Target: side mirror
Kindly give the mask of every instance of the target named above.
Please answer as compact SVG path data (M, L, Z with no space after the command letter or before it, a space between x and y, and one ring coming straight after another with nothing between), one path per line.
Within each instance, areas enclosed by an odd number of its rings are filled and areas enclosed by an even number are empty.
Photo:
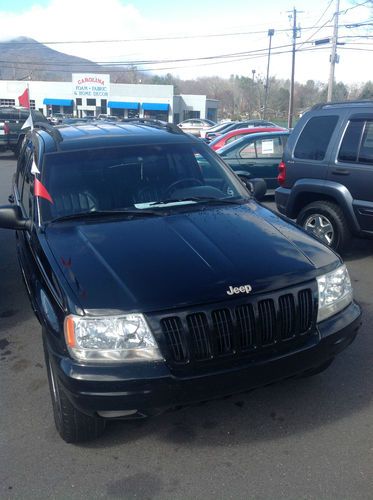
M247 172L243 171L235 171L236 175L237 175L253 197L258 200L263 199L266 193L267 188L266 183L263 178L252 178L251 174Z
M4 205L0 207L0 228L7 229L22 230L26 230L30 229L31 225L30 219L25 219L22 214L21 208L16 205Z

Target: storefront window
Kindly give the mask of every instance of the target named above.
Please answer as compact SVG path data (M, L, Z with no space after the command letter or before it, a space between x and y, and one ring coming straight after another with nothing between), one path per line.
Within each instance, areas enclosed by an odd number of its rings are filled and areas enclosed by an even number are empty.
M148 110L144 111L144 118L159 120L166 121L167 123L168 119L168 111L161 111L151 110Z

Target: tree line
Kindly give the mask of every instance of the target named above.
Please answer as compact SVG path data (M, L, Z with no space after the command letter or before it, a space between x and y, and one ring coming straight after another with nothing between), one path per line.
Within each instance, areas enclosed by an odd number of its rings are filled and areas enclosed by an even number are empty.
M270 78L268 88L267 107L264 111L265 87L265 81L260 78L252 78L244 76L232 75L228 78L222 78L218 76L204 77L188 80L184 80L174 76L170 73L163 76L144 74L134 66L131 70L111 76L113 82L174 85L174 94L200 94L205 95L209 98L219 100L219 118L239 119L262 118L273 120L286 121L288 115L290 88L290 81L285 79ZM309 80L305 83L295 82L294 95L294 113L295 119L306 110L316 104L327 101L327 83L313 80ZM341 101L359 99L373 99L373 80L364 83L348 85L342 82L335 82L333 90L333 101Z
M266 113L264 109L265 85L264 80L242 76L232 75L228 80L217 76L211 77L203 77L192 80L183 80L168 74L164 76L153 76L147 83L174 85L175 94L203 94L209 98L219 100L219 118L241 119L246 118L260 118L285 120L288 114L290 87L290 81L272 77L269 82ZM315 104L327 101L327 84L309 79L306 83L295 83L294 96L294 112L295 118ZM335 83L333 91L333 101L341 101L357 99L373 99L373 80L362 84L347 85L342 82Z

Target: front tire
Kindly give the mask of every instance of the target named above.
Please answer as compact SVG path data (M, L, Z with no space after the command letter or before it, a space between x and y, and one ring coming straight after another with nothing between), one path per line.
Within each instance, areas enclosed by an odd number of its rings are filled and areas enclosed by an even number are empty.
M328 246L339 252L345 248L351 238L351 234L349 229L347 220L341 208L336 204L332 202L320 200L305 206L300 212L297 218L297 224L312 234Z
M67 397L59 380L44 340L44 352L50 391L53 409L54 419L57 430L64 441L68 443L76 443L91 440L99 437L104 431L106 423L104 419L87 415L81 412L75 408Z

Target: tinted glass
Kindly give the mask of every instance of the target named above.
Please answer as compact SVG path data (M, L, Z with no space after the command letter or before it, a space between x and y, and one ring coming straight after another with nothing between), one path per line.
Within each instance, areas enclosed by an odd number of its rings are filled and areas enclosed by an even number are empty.
M314 117L309 120L301 133L295 148L294 155L296 158L303 159L316 160L320 161L324 159L330 140L338 120L338 116L328 115L330 116L324 116Z
M256 149L256 142L254 141L248 144L243 148L240 150L239 155L242 158L257 158Z
M363 130L364 122L362 121L351 121L348 126L344 135L339 152L338 159L340 161L351 162L355 162L357 159L358 152L361 136Z
M366 163L373 164L373 122L366 122L366 124L362 140L358 161L361 163Z
M168 145L88 150L84 150L46 155L42 171L42 181L53 200L53 205L44 199L40 200L43 221L53 218L89 210L116 210L129 208L138 209L150 208L154 210L165 208L165 204L156 206L160 201L171 200L177 201L193 198L211 198L218 199L247 197L247 192L229 169L224 167L207 147L188 144ZM187 204L197 203L189 200Z

